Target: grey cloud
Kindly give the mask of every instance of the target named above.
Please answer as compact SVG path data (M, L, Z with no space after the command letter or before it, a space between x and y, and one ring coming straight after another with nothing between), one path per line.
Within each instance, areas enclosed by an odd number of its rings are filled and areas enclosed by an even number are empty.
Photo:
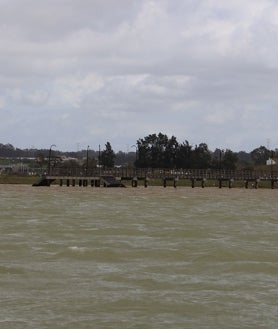
M3 119L0 124L2 142L10 142L20 146L32 145L37 141L42 147L49 144L48 136L52 135L53 142L62 149L74 147L77 141L86 145L92 140L102 142L111 137L111 142L118 148L124 148L126 144L134 144L136 139L152 132L162 131L196 143L206 141L211 148L219 146L240 149L251 149L263 143L268 138L272 138L272 144L278 143L275 131L277 100L277 70L278 6L275 1L265 0L221 2L214 0L187 1L153 0L134 1L128 0L111 1L67 0L53 1L17 0L5 1L0 2L0 112ZM45 121L50 124L41 127L39 123ZM25 129L19 124L24 120Z

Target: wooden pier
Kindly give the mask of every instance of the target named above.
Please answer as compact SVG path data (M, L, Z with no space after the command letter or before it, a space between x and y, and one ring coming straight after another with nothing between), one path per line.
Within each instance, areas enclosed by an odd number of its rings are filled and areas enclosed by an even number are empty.
M231 188L240 182L246 188L252 187L256 189L261 185L274 189L278 179L278 172L262 171L243 171L213 170L209 169L205 170L166 169L126 168L115 168L111 169L95 168L83 171L78 168L54 168L50 168L50 172L42 177L34 186L49 186L53 183L59 182L59 185L87 187L87 186L96 187L126 187L125 182L130 182L131 187L136 187L140 184L147 188L151 180L161 181L162 186L166 187L171 185L175 188L184 181L188 181L192 188L198 187L205 188L205 186L216 186L220 188L225 187Z

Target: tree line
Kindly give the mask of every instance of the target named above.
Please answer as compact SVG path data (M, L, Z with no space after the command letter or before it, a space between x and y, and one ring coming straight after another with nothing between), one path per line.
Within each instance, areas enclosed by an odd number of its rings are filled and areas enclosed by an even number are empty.
M168 137L167 135L160 132L151 134L137 140L134 146L135 151L129 152L114 152L110 142L106 143L104 148L100 150L83 150L75 152L64 152L56 150L51 150L56 158L63 157L73 159L58 163L60 166L65 165L76 165L75 159L83 159L83 166L85 159L91 167L99 165L106 167L112 167L116 165L123 166L134 166L140 168L163 168L220 169L234 170L237 169L251 169L255 166L264 165L269 158L273 158L278 154L277 150L270 150L264 146L260 146L249 153L244 151L238 152L234 152L229 149L225 149L218 148L213 151L211 151L206 143L201 143L198 145L191 145L188 140L179 143L175 136ZM35 158L42 163L47 161L49 154L49 149L19 149L10 144L4 144L0 143L0 157L5 158Z
M277 150L268 150L265 146L261 146L248 153L244 151L238 152L234 152L229 149L225 149L218 148L213 151L211 151L206 143L201 143L198 145L192 145L186 140L181 143L178 142L176 136L169 137L164 134L161 133L157 134L151 134L137 141L137 154L135 163L137 167L168 168L181 168L204 169L224 169L228 170L243 169L252 169L256 166L265 165L267 160L270 158L274 158L278 154Z
M137 157L135 163L137 167L166 168L179 168L206 169L210 168L217 169L226 169L235 170L238 159L238 155L230 150L225 150L217 149L213 152L210 151L206 143L201 143L195 146L188 144L190 143L186 140L180 144L175 136L169 137L164 134L161 133L157 134L151 134L137 141Z

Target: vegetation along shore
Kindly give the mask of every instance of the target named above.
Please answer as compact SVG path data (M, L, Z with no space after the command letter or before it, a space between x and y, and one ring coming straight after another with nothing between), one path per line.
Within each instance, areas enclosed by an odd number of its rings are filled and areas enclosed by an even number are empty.
M56 170L80 173L81 176L100 168L104 171L110 168L126 168L133 169L148 168L152 170L160 168L171 170L216 170L220 173L226 171L239 171L246 172L263 171L265 176L277 179L274 175L278 170L278 150L269 148L261 145L250 152L243 151L235 152L229 149L216 148L214 151L210 150L207 144L192 145L186 140L180 143L174 135L170 137L161 133L154 133L143 138L139 138L134 145L128 147L126 152L121 151L115 152L110 142L106 143L104 147L99 146L95 150L89 146L84 149L73 152L62 152L53 144L47 149L20 149L10 144L0 143L0 184L33 184L39 177L47 175ZM178 186L191 186L193 182L189 179L183 179L178 181ZM161 179L154 178L148 180L148 185L161 185ZM217 182L209 179L204 186L217 186ZM233 187L245 186L245 182L234 181ZM262 180L258 187L268 187L268 183ZM126 181L126 185L130 186L130 181ZM226 182L222 182L224 188Z

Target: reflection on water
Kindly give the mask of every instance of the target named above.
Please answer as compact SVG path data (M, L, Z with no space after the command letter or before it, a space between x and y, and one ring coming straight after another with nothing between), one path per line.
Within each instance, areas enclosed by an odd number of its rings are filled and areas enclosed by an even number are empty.
M0 253L1 328L212 328L276 328L278 317L277 299L278 295L278 243L277 204L278 190L256 190L207 188L203 189L151 187L153 188L119 189L64 187L36 188L28 186L2 186L0 188Z

